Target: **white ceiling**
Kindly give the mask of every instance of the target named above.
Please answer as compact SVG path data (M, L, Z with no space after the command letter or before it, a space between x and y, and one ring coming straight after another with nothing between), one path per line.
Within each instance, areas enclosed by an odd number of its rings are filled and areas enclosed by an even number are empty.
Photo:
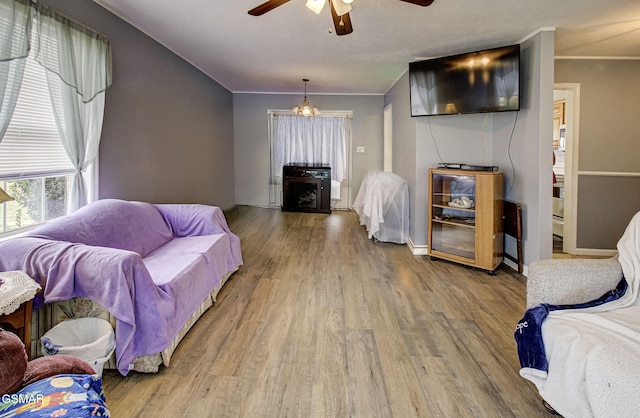
M93 0L150 36L198 68L232 92L284 92L300 93L304 87L302 78L309 78L308 94L326 93L345 94L384 94L407 70L409 62L416 59L442 56L522 42L541 29L556 29L556 56L640 57L640 0L435 0L431 6L422 7L396 0L354 0L350 15L354 33L340 37L328 31L333 25L328 6L318 16L305 7L305 0L293 0L259 17L250 16L247 11L266 0L192 0L188 2L169 0Z

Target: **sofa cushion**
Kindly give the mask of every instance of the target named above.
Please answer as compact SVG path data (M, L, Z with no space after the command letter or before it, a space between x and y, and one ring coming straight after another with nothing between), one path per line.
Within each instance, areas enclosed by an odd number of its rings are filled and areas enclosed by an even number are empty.
M174 305L166 312L172 312L175 317L180 319L179 323L183 323L220 283L220 278L230 271L227 260L229 252L230 243L228 235L224 234L176 238L145 257L143 261L153 281L164 293L166 297L166 302Z
M82 243L88 245L114 248L136 252L143 257L172 239L172 232L166 221L153 205L145 202L133 202L114 199L104 199L92 203L67 216L56 219L32 231L26 235L47 239L77 243Z

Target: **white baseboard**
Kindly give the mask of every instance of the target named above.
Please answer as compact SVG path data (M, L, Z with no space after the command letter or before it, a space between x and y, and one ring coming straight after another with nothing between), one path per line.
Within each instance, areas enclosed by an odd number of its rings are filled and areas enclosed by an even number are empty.
M503 263L509 267L513 269L517 272L518 270L518 264L510 260L505 257L503 260ZM524 276L528 276L528 266L524 264L523 265L523 269L522 273Z
M617 254L617 250L598 249L580 248L576 248L574 252L571 253L576 255L591 256L611 256L611 257Z
M410 237L407 243L408 244L409 248L413 255L420 256L424 256L428 255L428 249L427 245L418 245L414 244Z

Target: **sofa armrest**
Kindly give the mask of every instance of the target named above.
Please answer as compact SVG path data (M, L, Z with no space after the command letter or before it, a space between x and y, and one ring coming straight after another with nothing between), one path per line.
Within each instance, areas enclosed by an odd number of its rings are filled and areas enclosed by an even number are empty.
M222 233L229 234L230 232L223 212L219 207L199 204L156 204L155 206L172 230L174 237L182 237L221 234Z
M527 309L542 303L557 304L573 304L586 302L596 299L608 291L614 289L622 277L622 268L616 257L604 259L559 259L534 261L529 267L529 274L527 278Z

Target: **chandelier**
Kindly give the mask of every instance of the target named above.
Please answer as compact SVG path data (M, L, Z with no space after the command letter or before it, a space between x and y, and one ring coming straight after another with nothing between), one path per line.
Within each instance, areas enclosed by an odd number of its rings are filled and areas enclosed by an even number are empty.
M304 97L302 102L300 105L293 107L292 111L295 115L306 116L304 117L312 116L316 116L320 115L320 110L317 108L312 106L309 102L307 96L306 84L310 79L302 79L305 84Z

